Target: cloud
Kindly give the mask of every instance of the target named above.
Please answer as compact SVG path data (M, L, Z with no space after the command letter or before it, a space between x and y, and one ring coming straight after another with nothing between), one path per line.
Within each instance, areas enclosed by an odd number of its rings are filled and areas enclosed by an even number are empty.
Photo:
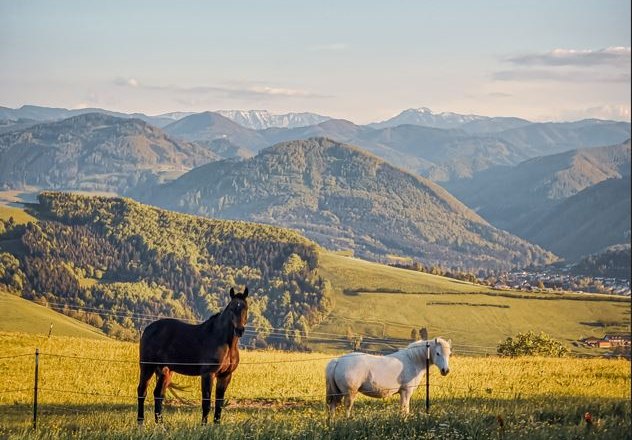
M592 118L609 120L630 121L631 111L630 104L608 104L606 105L594 106L589 108L568 110L561 112L560 119L566 120Z
M630 63L631 55L631 48L619 46L595 50L588 49L584 50L558 48L548 52L543 53L527 54L505 58L504 60L513 64L524 66L588 66L607 65L622 66Z
M113 83L119 86L136 88L145 90L170 92L180 95L210 95L227 98L262 98L266 97L305 98L326 98L331 96L317 94L306 90L270 86L257 82L228 86L203 86L183 87L175 85L154 85L142 84L137 80L133 78L126 79L122 78L116 78Z
M114 80L114 84L120 86L127 86L135 88L137 88L141 86L139 81L137 79L133 78L122 78L120 77Z
M310 50L315 51L325 51L334 52L343 51L347 49L349 44L337 42L339 43L333 43L316 45L311 47Z
M513 95L508 93L500 92L491 92L486 95L493 98L505 98L512 97Z
M615 73L605 73L601 71L564 71L540 69L519 69L515 70L506 70L493 73L493 79L499 81L545 81L568 82L574 82L617 83L629 83L631 78L629 72Z

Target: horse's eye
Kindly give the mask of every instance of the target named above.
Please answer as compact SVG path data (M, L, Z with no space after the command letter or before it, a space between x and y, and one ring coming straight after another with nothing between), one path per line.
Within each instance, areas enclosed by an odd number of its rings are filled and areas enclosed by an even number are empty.
M437 352L437 354L436 352L437 356L441 356L441 353Z

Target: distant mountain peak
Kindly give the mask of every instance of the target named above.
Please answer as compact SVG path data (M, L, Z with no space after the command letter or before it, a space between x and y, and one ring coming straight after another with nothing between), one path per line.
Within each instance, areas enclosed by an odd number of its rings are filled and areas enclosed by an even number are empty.
M307 112L297 113L276 114L266 110L220 110L216 112L247 128L258 130L275 127L280 128L295 128L315 125L330 119L329 117Z

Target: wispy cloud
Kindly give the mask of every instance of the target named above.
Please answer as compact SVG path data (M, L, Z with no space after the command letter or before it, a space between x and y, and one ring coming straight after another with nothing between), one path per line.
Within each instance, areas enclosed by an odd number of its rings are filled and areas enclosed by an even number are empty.
M586 49L582 50L574 49L565 49L559 48L543 53L536 53L507 57L504 61L523 66L586 66L609 65L619 66L630 63L631 55L631 47L610 47L596 50Z
M140 87L140 83L137 79L133 78L125 78L119 77L114 80L114 84L120 86L126 86L133 87L135 88Z
M269 98L274 97L297 98L325 98L330 96L315 93L305 90L271 86L262 84L257 82L235 86L201 86L185 87L174 85L157 85L141 84L136 78L118 78L114 80L114 84L118 86L135 88L154 91L162 91L185 95L195 94L200 95L212 95L227 98L261 98L265 97Z
M631 111L630 104L608 104L606 105L595 106L582 109L570 109L561 111L556 119L563 120L573 120L589 118L594 118L608 120L630 121Z
M314 51L329 52L334 52L343 51L348 49L349 45L345 43L337 42L336 43L320 44L310 47L310 50Z
M500 81L545 81L568 82L588 82L611 83L629 83L631 78L629 72L614 73L610 73L587 71L563 71L540 69L517 69L515 70L506 70L493 73L493 79Z
M513 96L512 94L503 92L491 92L486 95L493 98L508 98Z

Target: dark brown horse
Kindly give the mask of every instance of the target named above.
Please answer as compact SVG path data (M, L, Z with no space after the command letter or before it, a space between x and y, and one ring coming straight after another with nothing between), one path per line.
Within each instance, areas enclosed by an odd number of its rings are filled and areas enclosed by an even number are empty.
M211 405L211 392L213 379L216 378L214 422L219 423L224 399L224 395L232 376L239 363L238 339L243 335L247 319L247 301L248 291L247 286L242 294L235 294L234 289L229 290L231 301L224 310L198 325L189 324L173 319L161 319L150 324L143 332L140 343L140 378L138 388L138 421L141 425L144 420L144 402L149 381L154 373L158 380L154 390L155 412L156 423L162 423L162 404L174 372L191 376L201 376L202 400L202 423L206 424Z

